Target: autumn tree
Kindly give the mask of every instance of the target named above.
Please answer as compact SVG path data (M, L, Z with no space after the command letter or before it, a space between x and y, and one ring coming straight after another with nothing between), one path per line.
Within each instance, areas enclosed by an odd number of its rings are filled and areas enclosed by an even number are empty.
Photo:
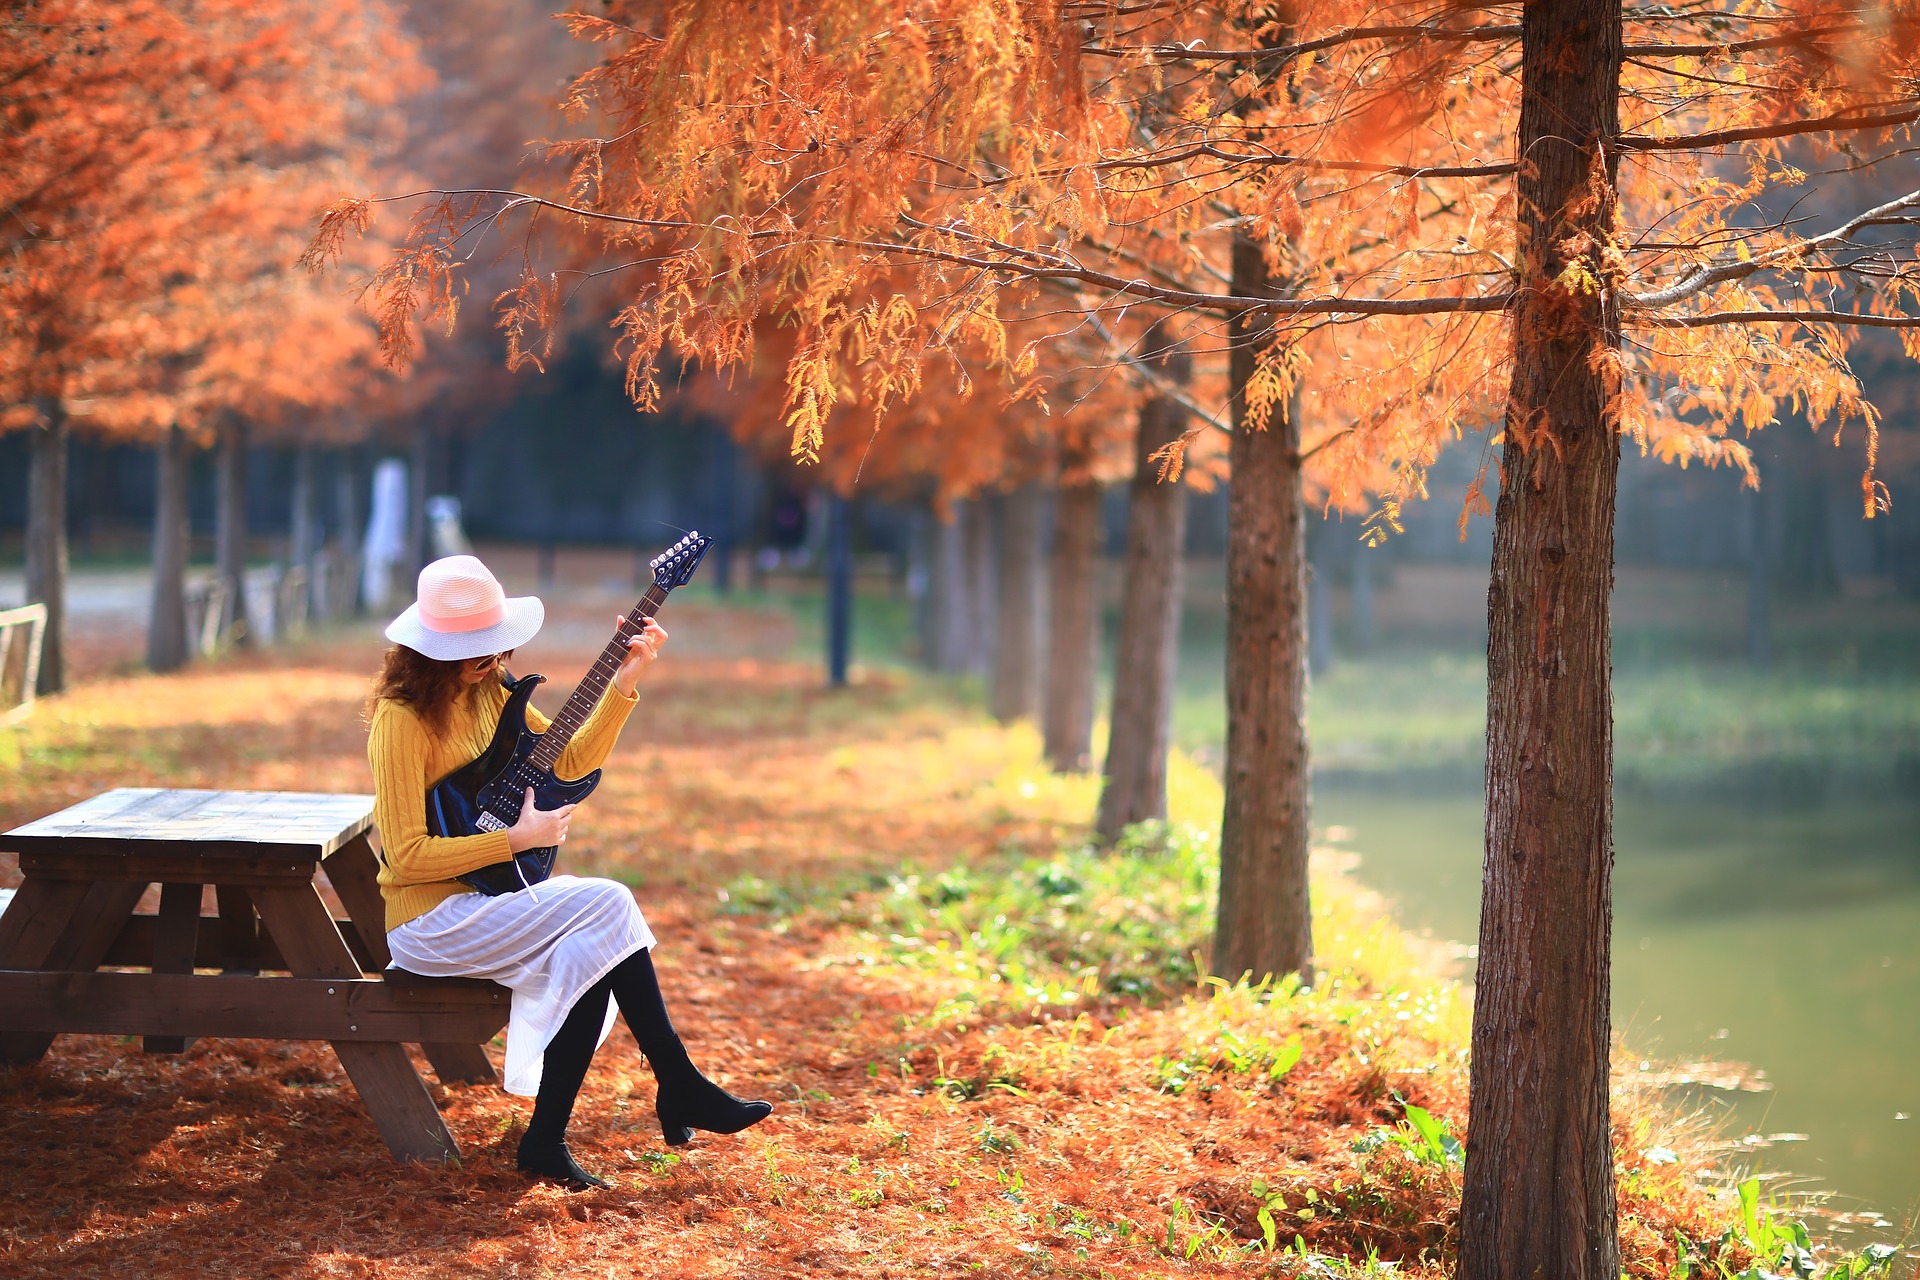
M1217 365L1219 388L1199 418L1243 427L1250 466L1273 455L1274 479L1248 486L1230 553L1246 581L1230 621L1230 735L1221 925L1215 964L1227 973L1308 970L1304 673L1304 646L1294 642L1299 541L1272 543L1300 523L1303 451L1272 443L1265 425L1294 395L1311 318L1344 315L1342 298L1292 296L1378 258L1397 263L1404 246L1357 222L1373 198L1331 165L1316 203L1302 203L1291 157L1263 139L1330 110L1316 83L1266 102L1226 91L1247 78L1234 68L1170 75L1159 45L1136 43L1143 32L1220 44L1246 35L1250 14L1168 5L1134 24L1112 16L1120 46L1102 45L1102 7L1025 13L1014 26L965 4L796 10L780 23L742 5L694 20L677 5L636 5L572 22L581 35L614 45L605 63L578 80L573 97L607 132L566 149L577 164L569 191L451 192L422 210L412 248L367 282L397 353L410 348L415 315L444 317L461 289L460 243L539 212L572 245L584 239L606 272L633 267L621 338L637 403L652 404L663 352L729 369L749 361L763 313L794 331L784 404L796 456L816 457L837 404L855 398L877 418L919 389L919 369L968 344L986 348L1015 399L1037 378L1041 351L1095 322L1114 337L1103 363L1119 367L1141 326L1129 306L1197 312L1196 350ZM1324 381L1326 461L1347 487L1368 484L1383 438L1432 428L1427 400L1350 377ZM534 350L559 309L551 279L533 269L505 299L501 322L521 352ZM1411 385L1438 384L1450 409L1449 357L1472 333L1444 335L1386 363ZM1408 165L1386 166L1400 177L1393 226L1466 225L1464 205L1444 199L1423 213ZM352 200L334 208L314 252L323 260L372 209ZM1007 317L1018 309L1055 315L1052 335L1012 341ZM795 96L760 75L765 66L789 67L808 92ZM1365 57L1322 77L1331 86L1365 73ZM1245 521L1275 501L1294 512L1275 523ZM1340 387L1367 404L1347 422L1338 409ZM1261 726L1298 724L1289 749ZM1404 303L1366 301L1361 310L1402 311ZM1486 99L1458 88L1462 108Z
M786 403L797 452L814 453L835 403L853 394L882 405L915 389L910 372L956 340L994 340L1008 299L1057 298L1062 333L1139 308L1204 318L1196 349L1224 353L1231 446L1227 793L1215 971L1258 975L1308 969L1302 516L1308 458L1317 458L1329 502L1376 494L1375 535L1388 536L1440 447L1492 418L1500 453L1468 516L1497 488L1490 617L1487 852L1461 1259L1465 1276L1618 1274L1608 1110L1611 775L1608 596L1619 450L1624 442L1670 460L1752 466L1742 440L1790 404L1829 429L1854 421L1869 445L1863 511L1883 500L1871 470L1878 425L1844 357L1858 329L1910 325L1915 193L1859 207L1820 227L1774 213L1765 196L1808 179L1780 150L1791 136L1820 145L1834 187L1860 159L1894 149L1916 117L1915 16L1907 7L1772 3L1624 10L1619 0L1555 0L1471 8L1387 4L1015 6L901 2L817 7L629 4L575 25L611 51L574 91L605 120L564 196L452 197L372 287L400 311L445 295L459 235L537 210L601 240L606 261L649 261L622 321L632 383L643 402L669 344L723 365L748 356L754 316L770 310L795 327ZM505 303L507 322L538 330L554 301L532 272ZM1011 386L1043 372L1042 344L1006 348ZM918 270L912 290L860 292L909 264ZM370 216L364 201L334 208L332 235Z
M31 430L28 594L49 604L50 625L40 678L46 692L64 684L65 462L67 433L77 414L91 429L126 436L165 436L196 412L195 371L215 345L211 329L234 326L265 278L286 275L314 199L368 179L342 141L365 133L406 65L406 49L379 3L263 8L236 0L106 5L86 0L46 0L11 7L0 21L1 179L7 209L0 300L7 321L0 344L0 425ZM248 369L282 379L328 377L328 351L320 346L290 360L283 351ZM332 329L364 329L331 313L321 323Z

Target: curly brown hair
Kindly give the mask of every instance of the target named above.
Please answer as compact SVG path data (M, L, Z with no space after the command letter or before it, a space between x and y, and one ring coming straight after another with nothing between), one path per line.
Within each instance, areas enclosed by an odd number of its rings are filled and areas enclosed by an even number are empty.
M381 699L390 699L410 707L432 730L445 731L454 703L471 692L461 679L467 660L442 661L431 658L407 646L395 644L386 651L381 670L375 679L365 706L365 717L370 721L375 708ZM504 679L505 669L503 663L495 668L498 678Z

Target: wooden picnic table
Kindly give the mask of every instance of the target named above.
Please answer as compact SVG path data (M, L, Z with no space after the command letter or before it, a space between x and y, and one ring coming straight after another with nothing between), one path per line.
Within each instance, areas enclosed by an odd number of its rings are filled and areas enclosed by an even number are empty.
M508 1020L510 993L489 981L423 978L390 968L375 856L370 842L372 797L366 795L119 788L0 835L0 851L17 853L24 881L0 918L0 1064L37 1062L60 1033L142 1035L148 1052L181 1052L195 1036L330 1041L396 1160L456 1159L459 1150L403 1046L420 1044L440 1080L495 1081L484 1046ZM314 880L321 868L348 914L335 920ZM137 911L150 884L160 885L158 913ZM218 911L202 913L208 886Z

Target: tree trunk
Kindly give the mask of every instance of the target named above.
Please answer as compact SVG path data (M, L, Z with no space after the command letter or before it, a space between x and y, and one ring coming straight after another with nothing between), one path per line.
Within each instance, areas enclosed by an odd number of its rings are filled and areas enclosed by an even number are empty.
M995 545L996 503L992 497L983 495L967 500L965 505L964 544L968 632L963 641L964 671L986 677L993 669L996 636L997 603Z
M241 647L250 645L246 595L247 515L247 426L239 417L228 415L221 424L216 503L216 569L219 581L225 588L222 629L230 644Z
M1263 431L1248 425L1245 390L1268 338L1265 322L1239 314L1230 323L1229 395L1234 419L1230 455L1226 669L1227 730L1220 886L1213 970L1227 979L1296 973L1311 981L1312 942L1308 875L1310 778L1306 721L1307 658L1304 512L1297 405L1278 405ZM1277 293L1259 245L1237 234L1232 244L1232 292L1242 296Z
M1531 159L1516 178L1521 215L1513 377L1506 414L1489 595L1487 831L1471 1060L1471 1114L1462 1207L1460 1276L1467 1280L1552 1276L1573 1280L1616 1280L1620 1273L1609 1113L1609 966L1611 838L1610 595L1618 466L1617 294L1571 291L1561 284L1570 247L1612 244L1613 203L1593 198L1596 173L1614 190L1622 22L1620 0L1538 0L1522 10L1523 95L1516 154ZM1604 279L1607 267L1589 259L1584 272Z
M409 479L410 485L405 563L397 568L403 581L412 582L432 557L426 513L426 500L432 491L429 475L434 439L434 429L422 418L414 423Z
M914 651L923 667L934 669L934 643L931 586L932 526L935 520L927 503L911 505L906 509L902 586L911 614L915 642Z
M1037 719L1041 713L1045 617L1045 541L1046 488L1031 482L1004 495L1002 506L996 638L990 711L1002 724L1025 718Z
M189 448L183 433L173 424L156 444L156 500L153 545L153 579L146 663L154 672L170 672L186 666L190 656L185 591L189 552L188 470Z
M967 588L964 526L969 513L965 503L955 503L949 518L941 519L937 511L931 514L929 535L927 664L935 672L956 673L966 670L971 623Z
M39 695L55 694L66 688L66 605L69 562L67 526L67 475L69 452L69 432L65 408L52 398L40 401L40 424L29 430L28 510L25 555L26 603L44 603L47 613L36 690Z
M1057 489L1049 588L1049 633L1043 733L1046 758L1056 772L1083 772L1089 769L1098 659L1099 605L1097 594L1100 486L1084 477Z
M1135 471L1131 482L1108 748L1095 828L1100 843L1111 844L1128 825L1167 818L1167 768L1183 589L1187 493L1184 483L1159 481L1160 465L1152 456L1180 435L1185 425L1183 409L1166 397L1150 397L1141 404L1137 425ZM1192 359L1184 347L1156 326L1146 337L1142 356L1177 385L1190 381Z
M297 567L304 575L308 617L316 612L312 603L316 599L318 546L315 494L316 489L315 450L312 444L303 442L296 449L291 511L288 562L290 567Z
M826 558L827 602L826 628L828 683L833 689L847 686L852 624L853 565L851 537L851 503L845 498L835 493L828 498L828 529Z
M330 609L336 618L358 616L362 610L361 591L361 546L364 515L358 502L361 479L361 469L357 452L351 449L342 452L335 475L335 500L339 531L336 548L337 569L330 577Z

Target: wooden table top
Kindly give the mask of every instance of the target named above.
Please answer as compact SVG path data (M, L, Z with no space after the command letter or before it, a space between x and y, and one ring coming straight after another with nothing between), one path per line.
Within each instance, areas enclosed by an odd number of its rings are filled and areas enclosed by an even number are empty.
M163 854L216 857L286 856L316 859L327 857L371 826L373 795L353 794L118 788L0 835L0 850L20 854L51 853L96 853L100 855Z

